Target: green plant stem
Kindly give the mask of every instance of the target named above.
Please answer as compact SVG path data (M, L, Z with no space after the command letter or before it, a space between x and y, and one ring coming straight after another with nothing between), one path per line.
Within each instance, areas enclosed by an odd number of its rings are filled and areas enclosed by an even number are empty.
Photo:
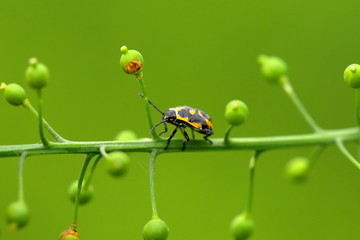
M49 141L46 138L43 129L43 125L42 108L43 102L42 93L42 89L38 90L39 104L39 115L38 119L39 125L39 132L41 141L45 147L49 145Z
M336 138L336 144L341 152L342 152L345 157L347 157L348 161L349 159L351 163L360 170L360 164L350 153L346 148L343 142L343 139L338 138L337 140Z
M250 160L249 167L249 184L248 195L248 199L245 211L247 215L247 216L251 216L252 214L253 199L254 191L254 180L256 164L257 159L261 152L259 151L255 151L252 156Z
M24 152L20 155L18 167L18 174L19 188L18 199L20 202L24 202L24 192L23 175L23 170L24 164L27 154L28 153Z
M296 135L261 137L231 138L231 145L223 145L224 138L211 139L214 144L210 144L203 140L191 140L187 145L187 152L216 151L241 150L266 150L306 146L313 146L325 144L334 144L336 139L341 139L344 141L357 141L360 137L360 132L358 127L345 129L327 130L317 133ZM183 143L182 139L173 139L168 149L164 150L167 140L156 141L145 139L140 140L128 141L104 141L82 142L52 143L46 148L41 144L10 145L0 146L0 157L18 156L25 151L30 155L57 154L83 154L90 153L99 154L99 148L105 144L107 151L141 152L150 152L154 149L157 149L159 153L164 152L182 152Z
M149 170L150 188L150 192L152 211L152 219L158 218L158 214L156 204L155 196L154 181L155 165L155 161L157 154L157 150L152 150L149 161Z
M77 226L78 215L78 211L80 198L79 198L82 186L82 184L86 171L87 168L94 154L86 154L82 167L78 181L78 185L76 194L75 199L74 216L73 221L73 225Z
M359 128L360 126L360 88L356 89L356 118Z
M224 144L228 145L229 143L230 145L230 140L229 136L232 129L233 129L233 125L229 125L227 129L226 130L224 137Z
M319 132L323 131L323 129L319 127L317 123L315 121L311 116L302 103L295 92L290 82L287 77L283 77L281 80L281 82L283 89L285 92L289 97L301 114L312 128L315 132Z
M326 147L326 145L318 145L320 146L316 146L310 154L308 160L309 158L310 164L310 168L312 168L315 164L315 163L321 154L325 149Z
M91 183L94 173L98 163L103 156L102 155L98 155L94 162L93 163L90 171L86 178L85 185L84 183L84 188L82 188L86 190Z
M141 72L135 76L137 77L137 78L140 84L142 93L144 97L143 98L145 102L146 111L148 119L149 128L152 129L154 125L153 122L150 109L150 105L148 101L148 98L144 82L143 73ZM160 138L156 131L153 131L151 134L154 139L160 139Z
M42 118L44 126L53 137L54 137L57 142L70 142L58 134L44 118ZM23 104L23 106L27 109L37 118L39 118L39 114L34 107L33 107L28 99L26 99Z
M356 118L359 129L360 127L360 88L357 88L356 91ZM360 158L360 139L358 142L358 146L357 149L358 153L357 155L359 160Z

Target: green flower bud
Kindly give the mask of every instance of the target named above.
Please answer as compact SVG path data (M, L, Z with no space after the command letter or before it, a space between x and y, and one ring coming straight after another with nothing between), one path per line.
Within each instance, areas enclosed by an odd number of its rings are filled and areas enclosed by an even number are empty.
M137 140L138 138L138 137L135 132L134 132L130 130L122 130L124 131L120 131L117 135L115 139L115 140L120 141L124 141Z
M260 55L258 59L260 64L261 64L261 71L263 75L268 81L270 83L279 83L282 77L286 75L287 73L287 65L283 59L279 58L280 57Z
M11 83L11 84L5 86L4 89L4 95L6 100L11 104L15 106L17 106L22 105L24 101L26 98L26 94L24 89L19 85L15 83Z
M358 64L351 64L345 69L344 74L344 78L345 82L353 88L359 88L360 86L360 65Z
M29 65L27 69L26 70L26 77L27 81L30 86L31 87L35 89L41 89L47 85L49 78L49 72L47 67L43 64L38 62L39 61L35 58L31 58L29 61Z
M93 196L95 191L93 186L92 184L88 185L87 184L87 188L84 188L85 184L85 181L82 182L82 188L79 197L79 204L83 205L84 204L88 203L91 200ZM68 190L68 195L71 201L75 203L75 200L78 186L78 182L76 179L70 186Z
M143 57L140 52L139 52L135 50L128 50L126 46L122 46L120 50L122 53L120 60L120 64L124 71L129 74L137 74L142 70L144 61Z
M309 171L310 163L309 159L308 159L304 157L298 157L291 159L288 163L285 170L285 174L288 179L294 182L301 182L305 180Z
M144 240L166 240L168 236L169 233L169 229L166 223L162 220L158 218L150 220L144 227L143 230L143 236Z
M235 240L244 240L249 238L252 234L254 230L254 224L251 218L246 214L241 214L237 216L236 216L232 222L230 230L232 235Z
M234 100L232 101L231 101L226 105L225 116L226 119L230 125L234 126L238 126L244 123L244 122L247 117L248 113L248 109L245 103L239 100Z
M77 232L76 230L70 228L70 229L67 230L62 233L59 239L60 240L80 240L80 236Z
M106 158L105 157L106 162L105 162L107 170L112 176L117 177L123 176L127 171L129 167L130 163L130 160L129 155L123 152L112 152L108 154Z
M22 201L18 201L10 204L7 209L6 213L7 223L10 230L15 231L25 226L28 222L30 218L29 210L28 207L26 203Z

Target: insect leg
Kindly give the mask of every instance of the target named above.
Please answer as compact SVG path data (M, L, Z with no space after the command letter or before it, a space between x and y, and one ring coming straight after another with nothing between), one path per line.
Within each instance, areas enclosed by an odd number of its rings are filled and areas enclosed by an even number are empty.
M159 135L163 135L162 134L167 132L168 130L166 122L162 121L164 125L164 131L160 132Z
M180 129L184 136L183 142L183 146L182 151L183 151L185 150L186 142L188 142L190 139L187 133L188 132L186 132L184 127L180 127Z
M171 134L167 141L167 143L164 149L166 150L168 147L172 138L173 138L177 131L178 127L177 125L176 127L172 133Z
M191 128L192 132L192 138L195 139L195 136L193 128L192 130Z
M166 121L164 120L163 120L159 122L154 125L150 131L150 133L153 133L156 127L161 124L164 123L164 125Z
M209 139L207 138L211 135L206 135L205 137L204 135L204 140L205 140L210 143L213 144L213 142Z

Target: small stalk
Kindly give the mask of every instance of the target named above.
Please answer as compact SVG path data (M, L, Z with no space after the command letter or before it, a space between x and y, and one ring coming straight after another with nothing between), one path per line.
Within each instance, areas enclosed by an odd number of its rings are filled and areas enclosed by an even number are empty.
M98 155L98 156L93 163L90 171L86 178L86 179L83 189L87 189L89 185L90 185L96 168L98 163L102 157L102 155Z
M281 79L281 84L285 92L289 97L301 114L312 128L315 132L322 132L323 130L318 125L306 109L298 97L293 88L290 82L286 76Z
M346 148L344 144L342 139L338 138L337 140L336 138L336 145L337 145L339 149L348 160L356 167L360 170L360 164L351 154Z
M150 108L150 104L149 104L146 90L144 82L143 74L142 71L136 75L136 77L138 80L140 84L141 90L144 97L143 98L145 102L146 111L148 119L149 128L152 129L154 125L151 114ZM160 139L160 138L156 131L153 131L151 134L154 139Z
M150 155L149 164L149 168L150 186L150 192L152 211L152 219L159 218L158 215L156 204L155 196L154 181L155 165L155 161L157 154L157 150L153 150Z
M357 88L356 91L356 118L359 128L360 126L360 88Z
M66 142L71 142L67 140L59 135L51 126L44 118L42 118L44 127L46 128L51 135L55 138L57 142L63 143ZM39 118L39 114L34 107L33 107L28 99L26 99L23 104L23 106L27 109L37 118Z
M360 88L357 88L356 91L356 118L359 129L360 127ZM357 148L358 154L358 159L360 159L360 141L359 139Z
M245 121L248 115L248 108L246 104L242 101L238 100L232 100L226 105L225 110L225 115L224 113L225 118L229 125L225 133L224 138L224 144L229 146L230 142L230 138L229 137L230 133L234 126L238 126L242 125Z
M247 217L248 217L252 215L253 205L254 186L254 180L256 164L257 159L261 152L257 150L253 153L253 154L250 160L249 167L249 182L248 197L247 204L245 209L245 213Z
M80 194L82 187L82 183L85 176L86 170L94 154L87 154L85 157L80 174L78 182L78 186L76 195L75 200L74 217L73 222L73 224L76 228L77 224L78 216L78 211L80 198Z
M23 152L20 157L19 159L18 170L18 177L19 191L18 196L19 202L24 202L24 192L23 175L23 170L24 164L27 154L27 152Z
M226 130L224 137L224 141L225 145L229 145L230 143L230 139L229 137L230 133L232 130L234 126L233 125L229 125L227 129Z
M318 145L320 146L316 146L310 154L308 159L309 159L310 164L310 168L312 168L315 164L315 163L321 154L325 149L327 145Z
M38 118L39 124L39 132L41 141L45 147L49 145L49 141L46 139L43 128L42 108L43 102L42 94L42 90L40 89L38 90L39 104L39 114Z

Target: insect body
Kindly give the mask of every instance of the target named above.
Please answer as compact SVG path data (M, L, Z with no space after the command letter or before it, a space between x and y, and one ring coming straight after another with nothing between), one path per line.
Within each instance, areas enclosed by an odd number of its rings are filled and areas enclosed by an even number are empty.
M163 124L165 129L158 135L160 135L168 131L166 123L174 124L176 127L168 139L165 149L167 149L171 140L179 129L182 133L184 137L183 144L183 150L185 149L186 141L187 143L190 139L185 129L187 127L191 128L193 139L194 137L194 131L205 135L204 139L210 143L213 142L207 138L213 134L212 128L213 126L210 116L201 110L194 108L186 106L179 106L168 109L165 113L158 108L149 100L148 102L163 115L162 121L158 122L151 130L152 133L158 125ZM138 94L142 97L144 95Z

